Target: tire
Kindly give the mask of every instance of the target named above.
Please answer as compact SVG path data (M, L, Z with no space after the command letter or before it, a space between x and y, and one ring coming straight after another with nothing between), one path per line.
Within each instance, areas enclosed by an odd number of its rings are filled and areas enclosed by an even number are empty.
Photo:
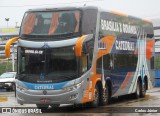
M59 104L51 104L50 106L53 108L57 108L61 105Z
M11 91L11 88L6 88L6 91L9 92Z
M42 112L46 111L48 109L49 105L50 104L36 104L36 105L39 110L40 108Z
M16 87L14 83L11 85L11 90L14 91L15 91L15 87Z
M15 97L15 99L17 95L16 92L16 85L15 87L15 92L14 90Z
M99 105L99 89L97 85L96 86L94 90L94 96L93 101L89 103L89 107L95 108L96 107Z
M140 96L141 98L145 97L147 85L146 81L144 81L144 83L141 87Z
M16 99L16 89L14 92L15 96Z
M100 95L100 105L104 106L104 105L108 104L110 97L109 92L109 88L107 84L106 84L104 89L101 90Z
M139 80L138 79L137 84L136 91L133 95L135 99L138 99L140 97L141 91L140 93L141 89L141 85Z

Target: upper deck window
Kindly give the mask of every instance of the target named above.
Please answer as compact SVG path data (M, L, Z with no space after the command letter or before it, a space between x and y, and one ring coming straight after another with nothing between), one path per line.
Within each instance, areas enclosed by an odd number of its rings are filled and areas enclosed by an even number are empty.
M22 23L21 31L21 35L43 36L52 35L59 35L75 33L79 32L80 18L80 11L76 10L77 11L69 11L51 12L29 12L25 14L24 19Z

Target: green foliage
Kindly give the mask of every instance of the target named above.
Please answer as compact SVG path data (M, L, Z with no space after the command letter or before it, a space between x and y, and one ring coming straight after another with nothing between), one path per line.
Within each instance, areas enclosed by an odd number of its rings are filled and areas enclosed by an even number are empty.
M155 67L156 69L160 69L160 57L156 57L155 60Z
M12 72L12 62L2 62L4 63L0 63L0 74L4 73L5 72ZM16 69L16 62L15 64L15 71Z

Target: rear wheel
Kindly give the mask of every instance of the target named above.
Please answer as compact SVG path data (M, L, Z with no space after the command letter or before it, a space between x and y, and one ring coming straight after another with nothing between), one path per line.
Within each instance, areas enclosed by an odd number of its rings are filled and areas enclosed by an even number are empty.
M147 82L145 81L143 85L141 87L141 92L140 97L142 97L142 99L145 95L146 94Z
M110 97L109 92L109 88L107 84L106 83L105 88L104 87L100 93L100 105L103 105L101 106L108 104Z
M141 87L139 79L137 82L136 92L134 94L134 98L138 99L140 97L140 93Z

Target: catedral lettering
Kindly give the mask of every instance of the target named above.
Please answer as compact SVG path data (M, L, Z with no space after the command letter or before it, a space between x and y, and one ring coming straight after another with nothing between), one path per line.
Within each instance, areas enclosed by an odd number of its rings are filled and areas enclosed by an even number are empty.
M116 40L115 45L116 43L115 47L116 45L116 50L125 50L126 52L126 50L130 51L134 51L135 50L134 47L134 42L122 41L120 41Z
M107 105L111 98L123 95L132 94L135 98L144 97L147 90L152 88L154 73L152 68L153 64L152 60L154 47L153 28L152 23L144 21L143 19L120 15L113 12L109 12L103 11L96 7L88 7L75 7L37 9L33 9L26 12L23 19L20 33L18 37L13 38L7 42L5 49L7 57L10 57L10 45L14 42L18 40L17 51L17 58L18 56L17 65L16 88L17 102L20 104L36 104L38 108L46 109L50 106L55 107L59 107L60 104L82 104L87 103L91 107L96 107L100 105ZM142 32L146 33L147 38L141 38ZM140 112L137 109L136 112ZM137 29L137 27L142 29Z
M49 90L47 89L53 90L54 88L52 85L48 86L50 85L46 86L48 85L43 85L39 86L34 86L35 90L42 90L46 89Z

